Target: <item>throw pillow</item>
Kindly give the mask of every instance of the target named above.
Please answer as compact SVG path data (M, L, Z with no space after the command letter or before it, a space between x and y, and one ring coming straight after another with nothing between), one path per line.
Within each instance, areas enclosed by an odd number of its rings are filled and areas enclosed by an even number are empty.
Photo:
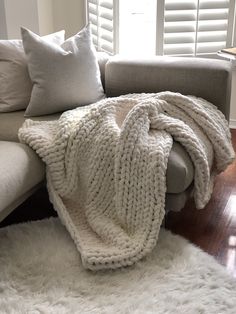
M63 111L90 104L104 98L104 93L101 81L99 67L94 46L93 47L89 24L74 36L68 39L63 44L58 45L46 42L45 40L27 29L22 28L22 36L24 48L27 57L29 73L34 85L32 91L30 102L25 112L25 116L33 116L44 115Z
M28 71L25 53L23 47L22 40L0 40L0 112L7 112L25 109L29 103L30 98L32 89L32 83L29 76ZM45 41L50 42L57 44L61 44L64 40L64 30L56 33L48 35L43 37Z

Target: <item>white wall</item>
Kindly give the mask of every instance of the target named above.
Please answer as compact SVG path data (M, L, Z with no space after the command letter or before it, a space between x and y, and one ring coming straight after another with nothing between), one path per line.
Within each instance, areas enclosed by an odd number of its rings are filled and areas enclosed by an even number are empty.
M45 35L54 31L53 10L52 0L0 0L0 39L16 39L21 38L20 29L21 26L29 28L32 31L41 35Z
M40 36L41 35L45 35L51 33L55 32L54 31L53 5L52 0L37 0L38 10L39 31Z
M43 35L63 29L66 31L66 37L69 37L77 33L86 23L85 14L85 0L68 0L70 1L62 0L0 0L0 39L16 39L21 38L20 31L20 26L26 27L38 34Z
M0 0L0 39L7 39L7 33L6 22L5 9L5 5L4 0Z
M39 23L38 19L37 0L22 0L18 1L14 0L4 0L5 10L6 25L7 35L7 39L16 39L21 38L20 31L20 27L23 26L28 28L37 33L39 32Z
M54 26L54 30L57 31L63 29L65 29L67 38L77 33L85 24L86 23L85 18L85 1L83 0L71 0L67 1L63 0L53 0L53 12Z

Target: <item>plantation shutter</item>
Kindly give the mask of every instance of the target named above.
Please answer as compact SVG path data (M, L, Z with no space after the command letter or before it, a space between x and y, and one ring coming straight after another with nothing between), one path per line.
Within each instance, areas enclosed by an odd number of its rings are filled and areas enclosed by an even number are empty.
M235 4L235 0L170 0L165 0L164 7L164 23L163 46L163 55L198 55L215 53L219 50L227 46L231 46Z
M87 13L88 21L90 22L93 40L95 46L98 51L104 51L110 54L113 54L117 52L117 34L116 19L118 12L116 12L118 7L116 4L119 1L113 0L87 0Z

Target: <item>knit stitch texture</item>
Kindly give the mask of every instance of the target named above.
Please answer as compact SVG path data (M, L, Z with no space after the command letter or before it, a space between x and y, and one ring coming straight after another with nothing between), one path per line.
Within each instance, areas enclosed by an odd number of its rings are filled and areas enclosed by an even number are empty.
M169 92L155 94L132 94L114 98L108 98L92 105L65 112L58 121L46 122L27 120L19 132L19 139L33 148L46 164L47 182L50 198L59 216L73 238L80 253L84 267L92 270L111 269L132 265L152 251L157 241L160 228L165 212L166 174L167 164L173 140L180 142L188 152L195 167L194 188L194 197L197 208L203 208L210 198L215 175L224 170L234 160L234 153L231 142L231 137L227 123L223 115L213 105L202 99Z

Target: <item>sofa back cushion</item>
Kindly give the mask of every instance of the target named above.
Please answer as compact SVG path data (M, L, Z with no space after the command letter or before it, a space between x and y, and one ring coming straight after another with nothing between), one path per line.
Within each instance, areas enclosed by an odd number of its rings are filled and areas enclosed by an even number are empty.
M25 109L29 103L30 98L32 89L32 83L30 79L28 71L26 58L25 53L23 47L22 40L0 40L0 112L8 112ZM48 35L43 37L45 41L54 43L59 44L64 41L64 30L56 33Z
M33 83L33 87L29 104L25 113L26 116L32 116L45 115L63 111L90 104L104 98L104 92L101 81L100 72L95 50L92 41L92 36L88 25L74 36L68 39L60 45L53 44L49 44L37 35L26 29L22 29L22 38L25 52L27 57L29 73L31 79Z
M178 92L187 95L192 95L203 98L217 106L223 112L227 118L229 118L231 79L231 71L229 62L220 60L199 58L181 57L154 57L145 59L123 58L120 56L115 56L110 59L106 66L106 97L117 96L130 93L145 93L167 91Z

